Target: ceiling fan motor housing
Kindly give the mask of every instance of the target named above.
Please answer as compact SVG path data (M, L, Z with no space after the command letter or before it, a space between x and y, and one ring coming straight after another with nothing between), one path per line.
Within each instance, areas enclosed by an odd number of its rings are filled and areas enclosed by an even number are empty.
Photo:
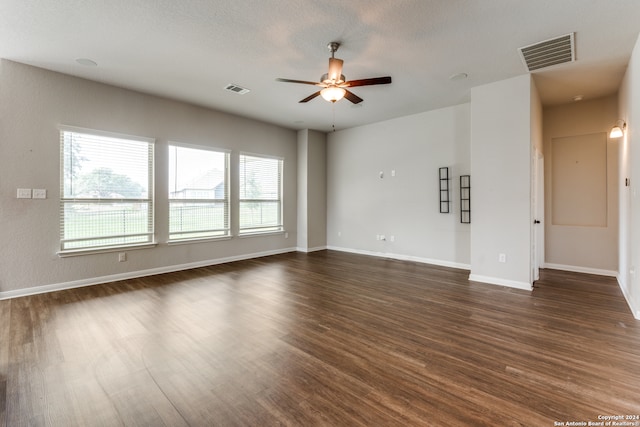
M342 73L343 60L335 58L329 58L329 72L323 75L321 79L322 82L327 83L339 84L345 81L345 77Z
M341 74L339 78L333 78L330 74L326 73L324 74L323 74L320 80L323 83L329 85L339 85L345 82L346 80L345 76Z

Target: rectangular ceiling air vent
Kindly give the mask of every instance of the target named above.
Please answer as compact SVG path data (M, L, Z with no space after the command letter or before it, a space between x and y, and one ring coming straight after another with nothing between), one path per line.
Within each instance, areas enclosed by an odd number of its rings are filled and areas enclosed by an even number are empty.
M576 60L575 49L575 40L574 33L570 33L556 38L544 41L527 46L518 49L525 65L530 72L539 69L563 63L572 62Z
M240 95L250 92L250 90L234 84L228 84L224 89L235 93L242 94Z

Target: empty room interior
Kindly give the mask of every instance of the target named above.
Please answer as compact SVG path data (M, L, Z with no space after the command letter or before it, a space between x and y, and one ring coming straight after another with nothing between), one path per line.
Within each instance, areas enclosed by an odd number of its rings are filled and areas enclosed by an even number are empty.
M151 1L3 0L0 13L0 426L269 426L640 425L640 135L640 2L632 0L353 1Z

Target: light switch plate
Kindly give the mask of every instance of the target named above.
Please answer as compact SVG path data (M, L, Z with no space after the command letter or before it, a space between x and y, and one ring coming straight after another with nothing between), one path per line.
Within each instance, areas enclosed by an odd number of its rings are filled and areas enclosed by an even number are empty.
M18 188L17 191L17 198L22 199L30 199L32 196L32 190L30 189Z
M33 189L32 192L32 198L35 199L46 199L46 189Z

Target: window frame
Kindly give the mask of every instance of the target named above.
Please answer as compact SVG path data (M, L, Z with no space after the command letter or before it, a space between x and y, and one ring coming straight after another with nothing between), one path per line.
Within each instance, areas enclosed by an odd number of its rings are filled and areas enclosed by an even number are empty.
M224 169L223 173L224 179L224 199L202 199L198 198L194 199L172 199L170 195L170 191L167 192L168 208L167 220L168 224L168 244L180 244L194 242L200 242L212 240L223 240L232 238L230 223L231 219L230 180L230 150L216 147L189 144L176 141L169 141L167 148L167 172L170 167L169 163L171 159L170 151L172 147L213 152L219 154L224 154ZM221 231L223 233L219 235L212 235L196 237L185 237L171 238L172 234L187 234L190 232L171 233L171 207L172 203L186 203L198 204L223 203L225 208L224 218L225 226L221 229L213 229L194 231L189 233L201 233ZM170 173L167 173L167 178L168 190L170 190Z
M59 204L60 208L59 225L60 248L57 254L61 257L106 252L111 252L126 249L135 249L155 246L155 139L151 138L114 132L64 125L58 125L60 157L59 161L60 171L60 195ZM93 198L65 197L65 137L66 133L85 135L96 138L111 138L147 144L147 198L134 198L130 197L112 198L97 197ZM84 203L90 205L115 205L120 204L124 205L140 203L146 205L145 223L148 231L141 233L129 233L114 235L98 235L75 238L65 238L65 231L69 226L65 216L65 206L74 203ZM128 243L124 242L101 244L97 244L81 247L70 247L73 242L94 241L114 239L141 238L145 236L145 240Z
M284 182L284 157L269 155L246 152L240 152L238 159L238 236L243 237L256 235L275 234L280 234L285 232L284 223L284 198L283 194ZM242 183L243 177L241 176L243 157L250 157L259 159L272 160L278 161L278 199L256 199L242 198ZM278 201L278 224L274 225L262 226L243 227L241 218L242 212L242 203L272 203Z

